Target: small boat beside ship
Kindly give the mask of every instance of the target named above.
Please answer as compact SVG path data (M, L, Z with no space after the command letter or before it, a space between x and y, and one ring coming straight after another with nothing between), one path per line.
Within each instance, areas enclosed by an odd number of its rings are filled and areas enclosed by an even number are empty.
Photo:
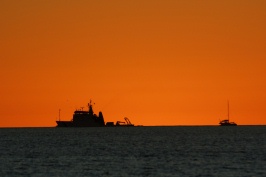
M131 123L128 118L125 117L125 122L119 121L117 121L115 125L114 122L109 122L105 123L104 118L102 112L99 112L97 116L97 114L94 114L93 107L91 101L88 104L88 110L83 110L83 108L79 110L74 111L73 117L72 120L68 121L61 121L60 118L60 110L59 113L59 119L60 120L56 121L57 125L57 127L103 127L124 126L126 127L133 126L135 125Z
M229 101L228 103L228 118L220 121L220 123L219 121L220 126L236 126L238 125L234 122L230 122L229 119Z

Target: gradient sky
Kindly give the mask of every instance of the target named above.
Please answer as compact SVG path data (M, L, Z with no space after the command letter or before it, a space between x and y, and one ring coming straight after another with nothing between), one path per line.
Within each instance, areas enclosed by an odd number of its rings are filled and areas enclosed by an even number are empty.
M254 124L266 124L266 0L126 0L74 0L0 0L0 7L0 113L0 127L15 127L56 126L55 121L58 117L58 110L61 109L61 120L70 120L75 109L86 106L90 99L96 103L94 108L95 112L102 111L106 121L116 121L128 117L133 124L150 125L218 125L219 120L227 118L227 100L230 100L230 119L241 125Z

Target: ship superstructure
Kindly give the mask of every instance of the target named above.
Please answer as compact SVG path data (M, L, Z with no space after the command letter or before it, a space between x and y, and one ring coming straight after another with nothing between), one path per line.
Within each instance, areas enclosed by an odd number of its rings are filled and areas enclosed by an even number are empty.
M98 112L100 113L98 115L94 114L91 101L88 104L88 110L86 111L82 110L84 109L74 111L73 118L71 121L60 121L62 120L56 121L57 125L57 127L98 127L105 126L104 118L102 112Z

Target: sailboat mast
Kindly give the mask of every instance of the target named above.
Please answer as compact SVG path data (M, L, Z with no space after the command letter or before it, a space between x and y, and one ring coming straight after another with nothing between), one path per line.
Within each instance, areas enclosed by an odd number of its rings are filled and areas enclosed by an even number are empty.
M228 102L228 122L229 120L229 100Z
M61 109L59 109L59 122L60 120L60 115Z

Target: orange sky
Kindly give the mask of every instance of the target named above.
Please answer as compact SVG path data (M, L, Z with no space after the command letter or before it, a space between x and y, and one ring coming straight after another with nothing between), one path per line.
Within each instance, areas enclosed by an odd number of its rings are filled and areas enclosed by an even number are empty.
M96 0L37 0L0 0L0 99L0 127L14 127L55 126L59 107L61 111L61 119L70 120L75 109L86 105L91 98L96 104L94 110L103 112L106 121L113 121L122 120L126 115L134 124L149 125L218 125L219 119L227 118L227 100L230 100L230 108L231 120L236 122L240 125L255 124L266 125L266 0L260 0L154 0Z

